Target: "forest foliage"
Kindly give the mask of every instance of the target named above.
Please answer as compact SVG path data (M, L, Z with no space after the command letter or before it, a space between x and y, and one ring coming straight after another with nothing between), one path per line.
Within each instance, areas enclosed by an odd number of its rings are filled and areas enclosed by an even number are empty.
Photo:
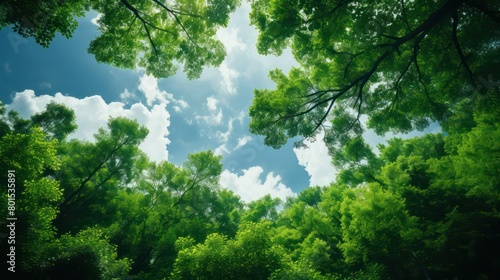
M25 37L33 37L42 47L49 47L57 32L69 39L78 25L77 17L83 16L90 9L102 15L97 21L101 34L90 43L88 50L98 61L122 68L134 69L138 67L144 68L147 73L159 77L168 77L174 75L179 67L183 66L183 70L190 79L199 78L204 66L219 66L225 56L224 45L216 38L216 32L219 28L228 26L229 14L240 5L241 0L176 0L172 1L150 0L121 0L117 1L83 0L43 0L21 1L1 1L0 6L0 29L11 25L17 33Z
M297 136L308 139L322 132L338 174L336 180L327 186L311 186L283 202L270 196L246 203L231 191L218 185L223 168L221 157L208 150L189 155L182 165L151 161L138 147L149 131L134 120L119 117L110 119L89 141L67 138L77 128L74 112L63 105L50 102L44 111L24 119L0 102L0 188L2 205L8 205L9 197L16 197L16 275L20 279L496 279L500 278L500 123L499 94L496 80L484 81L498 70L500 32L497 2L488 0L390 1L252 0L251 23L259 30L258 51L263 54L277 54L290 47L299 64L287 74L276 68L269 75L276 84L276 89L257 89L250 111L250 131L265 136L265 144L278 148ZM22 36L31 37L47 48L57 32L69 38L77 26L76 18L92 8L103 15L98 21L101 34L88 47L98 61L125 68L142 67L157 77L172 76L180 65L189 78L197 78L205 66L218 66L224 58L224 49L214 32L228 24L229 14L242 3L238 1L159 1L153 0L81 1L7 1L0 4L0 27L12 26ZM407 132L432 125L440 125L441 132L408 139L393 138L373 150L362 136L368 127L383 136L386 132ZM9 192L6 182L15 181L15 193ZM10 250L7 242L0 243L2 253ZM8 207L1 207L0 216L8 217ZM5 219L0 220L0 227L6 230Z
M182 167L168 162L151 162L137 147L149 131L132 120L115 118L97 132L93 142L65 138L76 128L74 113L62 105L50 103L45 111L26 120L11 111L7 114L2 106L0 164L16 171L16 234L17 274L26 279L149 279L439 279L459 277L469 279L494 279L499 275L500 205L500 149L498 116L488 111L474 111L471 128L455 130L408 139L395 138L380 146L377 155L368 149L345 147L335 162L340 171L336 181L327 186L310 187L284 202L267 196L247 204L231 191L220 187L218 179L222 171L221 157L207 151L189 155ZM7 206L7 188L2 184L2 204ZM1 180L8 181L7 173L3 172ZM3 207L0 214L7 216L7 208ZM362 139L358 146L368 148Z

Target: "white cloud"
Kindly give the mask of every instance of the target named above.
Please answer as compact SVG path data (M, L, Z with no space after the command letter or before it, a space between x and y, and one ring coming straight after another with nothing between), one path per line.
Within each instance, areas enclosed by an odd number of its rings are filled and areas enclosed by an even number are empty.
M223 115L222 112L221 108L218 113L216 114L218 115L213 116L213 114L210 118L210 121L217 125L221 124Z
M177 104L181 106L180 107L184 108L188 108L189 106L189 104L185 101L181 99L179 100L175 99L177 100L173 100L175 101L173 102Z
M243 170L243 175L239 176L227 170L224 170L221 175L219 181L221 186L231 190L241 197L243 201L247 202L258 199L268 194L269 194L274 198L279 198L284 201L286 201L286 197L296 195L293 191L281 182L281 177L270 172L267 174L264 182L260 179L260 175L265 171L259 166L254 166Z
M207 106L210 111L215 111L217 109L217 105L218 101L213 95L209 97L207 97Z
M45 107L50 101L50 96L44 95L37 97L37 101L35 101L35 95L33 90L26 90L16 94L12 103L10 104L6 104L6 110L13 110L17 111L22 118L29 118L32 114L43 111Z
M129 108L131 112L128 117L132 119L136 118L139 123L145 125L149 131L147 138L140 144L139 148L144 151L148 155L150 159L155 161L168 160L168 154L167 145L171 142L168 138L169 133L168 128L170 125L170 115L166 108L167 104L166 103L154 105L149 111L142 103L136 103ZM139 118L140 115L143 119ZM140 111L143 114L139 114Z
M104 15L100 13L99 13L95 16L97 17L95 17L90 20L92 24L96 25L97 26L101 26L98 24L98 20Z
M224 142L224 143L228 141L229 139L229 137L233 129L233 119L231 118L228 123L228 127L227 131L223 133L224 132L217 131L216 134L217 139L218 137L219 142Z
M183 100L179 100L174 98L173 94L160 90L158 86L158 79L151 75L144 74L140 77L138 89L144 94L148 106L152 106L156 102L169 104L168 103L172 102L180 106L179 108L185 108L189 107L188 103Z
M166 108L167 102L154 105L150 110L141 103L135 103L129 109L125 108L123 102L115 102L107 103L98 95L91 96L81 99L56 93L54 96L46 95L35 96L34 90L26 90L16 94L12 103L6 106L8 110L15 110L19 112L22 117L26 118L35 113L43 111L48 103L52 101L64 104L75 111L76 121L78 128L69 138L75 138L90 141L94 141L94 135L100 127L105 127L110 117L116 117L121 116L137 120L139 124L146 126L149 130L148 136L139 147L153 160L157 161L164 160L168 160L168 156L167 145L171 142L168 138L169 133L168 128L170 124L170 115Z
M223 61L219 68L219 71L222 77L222 80L220 81L220 85L223 91L230 94L234 94L236 93L236 89L234 85L234 80L240 76L239 72L229 67L226 61Z
M140 83L138 87L140 91L144 93L148 106L150 106L156 101L163 102L167 102L165 94L168 94L165 92L163 92L159 90L157 78L151 75L144 74L144 75L140 77Z
M248 143L248 142L252 140L252 137L248 136L249 135L245 135L241 137L238 140L238 142L236 146L233 150L236 150L242 147Z
M232 53L235 50L245 51L247 47L240 39L238 36L239 29L236 27L228 27L230 28L220 29L217 32L217 36L219 40L223 43L228 53Z
M243 125L243 120L246 115L245 111L241 111L236 118L238 121L239 119L240 125Z
M201 116L199 115L195 116L195 118L199 124L201 120L204 120L209 126L213 126L220 125L222 122L223 116L222 109L219 109L219 110L217 113L213 112L209 115L205 116Z
M123 92L119 95L120 99L120 101L126 104L130 101L129 100L133 98L134 96L133 94L128 91L128 89L125 89L124 92Z
M263 73L267 74L268 71L276 68L282 69L286 74L293 65L298 65L293 56L290 48L285 49L280 56L268 55L259 55L257 52L256 43L258 39L259 33L256 27L250 24L250 19L248 15L252 10L250 1L243 1L241 5L231 17L227 28L219 30L217 33L218 38L224 45L227 50L227 55L225 61L240 74L238 75L252 78Z
M314 141L304 141L308 148L299 148L301 149L294 148L294 152L298 160L299 165L304 166L306 171L310 177L310 186L324 186L328 185L335 180L337 173L331 163L331 159L328 153L328 149L322 140L324 133L322 132L317 134Z
M227 149L226 144L223 144L221 145L214 150L214 154L217 155L223 155L224 153L227 154L231 152Z
M218 137L220 142L224 142L213 151L217 155L229 154L231 152L228 147L227 142L232 129L232 124L230 123L228 130L226 133L218 132L217 137ZM241 148L247 144L247 143L253 139L249 135L244 135L238 139L238 143L237 144L231 151L235 151Z

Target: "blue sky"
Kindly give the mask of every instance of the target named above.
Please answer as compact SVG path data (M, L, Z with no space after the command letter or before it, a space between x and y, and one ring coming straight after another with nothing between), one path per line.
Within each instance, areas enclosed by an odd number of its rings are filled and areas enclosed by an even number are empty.
M51 101L63 103L75 110L79 129L71 137L92 141L93 134L113 116L125 116L137 120L150 129L150 134L141 147L154 161L167 160L179 165L185 160L187 154L209 149L223 156L224 169L220 180L221 186L231 189L247 201L259 198L268 193L275 197L284 198L299 192L310 185L325 185L335 179L335 173L323 143L319 141L310 144L308 149L294 150L292 141L278 151L263 145L262 138L248 132L248 108L252 101L254 88L271 88L275 85L266 77L269 70L280 68L286 71L296 63L289 51L279 57L258 55L255 46L258 32L248 24L249 5L246 3L232 15L228 28L218 31L218 38L226 45L227 57L220 67L205 69L200 79L189 81L182 72L167 79L158 79L146 75L141 69L126 70L99 63L86 50L90 42L98 33L97 26L90 21L97 16L91 12L79 21L79 26L71 39L58 36L46 50L30 39L24 39L8 28L0 30L0 98L7 108L17 110L25 117L43 110L46 104Z

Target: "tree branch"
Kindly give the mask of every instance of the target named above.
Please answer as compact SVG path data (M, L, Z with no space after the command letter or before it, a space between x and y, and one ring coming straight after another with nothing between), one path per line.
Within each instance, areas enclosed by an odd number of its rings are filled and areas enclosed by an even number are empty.
M183 24L178 17L177 14L182 15L183 13L178 12L171 9L166 6L162 3L157 0L154 0L152 1L159 5L170 13L175 19L180 26L191 42L199 48L201 48L193 39Z
M137 16L132 16L134 17L130 24L129 25L127 30L121 37L125 36L125 35L129 34L129 33L131 29L131 28L137 19Z
M332 9L324 13L317 17L311 18L308 20L304 22L306 24L316 20L321 19L327 16L328 15L333 13L349 2L351 1L346 0L341 2L336 6Z
M462 65L464 65L464 67L469 74L469 76L471 83L475 86L476 84L474 80L474 75L467 63L459 42L458 40L457 33L458 20L458 16L456 11L454 11L453 14L452 19L453 17L453 23L452 36L454 44L457 51L461 60Z
M206 178L201 178L198 180L197 180L200 173L205 167L206 166L206 162L202 161L202 165L197 171L193 179L192 180L191 186L186 189L181 195L177 202L174 203L172 207L174 207L178 205L182 200L185 194L192 189L198 184Z
M281 117L274 121L273 124L283 119L297 117L308 113L324 103L328 102L333 103L340 97L359 84L358 94L356 101L360 101L358 108L358 120L361 108L363 89L366 84L372 76L377 70L381 63L401 46L416 38L415 44L418 48L419 43L433 27L443 20L450 12L455 14L458 7L466 0L450 0L434 12L423 22L415 29L411 31L404 36L399 38L394 43L389 44L390 48L380 55L374 62L372 67L349 84L340 89L333 89L320 91L321 93L336 92L334 96L321 101L315 104L306 110L301 112ZM316 127L311 134L320 127L321 123L327 117L323 115ZM307 95L310 96L318 94L318 92ZM330 110L334 104L330 104L329 108ZM319 98L317 97L312 100L316 100Z
M157 27L155 27L141 16L139 11L134 7L126 0L120 0L123 5L128 9L133 12L136 17L137 18L141 21L145 29L149 40L154 50L156 55L158 55L158 51L154 42L152 38L149 30L147 26L148 25L149 25L155 28Z
M64 207L68 205L71 200L83 190L88 181L90 181L93 177L108 161L114 153L115 153L128 143L128 139L118 145L117 144L111 152L106 156L90 174L81 182L79 187L64 200L60 205L60 207Z
M406 67L400 75L396 81L396 82L393 87L395 89L396 93L394 98L389 108L389 112L392 112L394 105L399 98L399 91L400 93L399 84L403 77L408 71L412 64L414 63L416 68L417 74L419 78L419 82L423 85L427 96L428 96L427 86L423 82L417 60L420 42L422 41L425 36L425 33L422 33L421 35L417 37L413 45L413 53Z
M401 12L403 22L409 31L411 31L412 30L410 26L409 25L407 18L406 12L405 10L406 8L404 2L406 0L402 0L400 1L402 9Z

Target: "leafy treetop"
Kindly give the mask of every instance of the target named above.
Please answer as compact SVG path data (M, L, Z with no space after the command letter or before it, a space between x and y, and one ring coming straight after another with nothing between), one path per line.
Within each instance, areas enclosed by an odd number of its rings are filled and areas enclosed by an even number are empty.
M144 68L148 74L158 77L167 77L176 73L178 67L182 65L184 71L190 79L199 77L204 66L219 66L225 56L224 45L216 38L216 32L219 28L227 26L230 14L240 5L241 0L227 0L223 1L211 0L176 0L172 1L156 0L127 0L113 1L83 0L73 1L63 0L35 1L21 0L19 1L3 1L0 5L0 29L12 25L15 31L25 37L34 37L37 43L44 47L48 47L58 31L67 38L72 36L78 24L76 17L84 16L86 11L93 10L103 15L97 20L101 34L91 42L87 51L95 56L97 61L109 64L117 67L133 69L139 67Z
M250 125L251 132L265 136L265 144L278 148L296 136L311 137L321 130L325 131L325 141L333 147L361 134L364 128L360 123L360 117L364 114L368 116L367 125L381 135L387 132L408 132L415 129L423 129L432 121L443 122L456 112L455 108L461 100L486 99L497 99L493 93L496 82L491 77L499 62L500 18L497 12L499 8L497 1L474 1L452 0L428 1L323 1L281 0L273 1L257 0L252 3L251 22L260 31L257 47L261 54L278 53L289 46L301 67L292 68L287 76L279 68L270 72L270 77L276 84L276 90L258 89L249 112L252 119Z

